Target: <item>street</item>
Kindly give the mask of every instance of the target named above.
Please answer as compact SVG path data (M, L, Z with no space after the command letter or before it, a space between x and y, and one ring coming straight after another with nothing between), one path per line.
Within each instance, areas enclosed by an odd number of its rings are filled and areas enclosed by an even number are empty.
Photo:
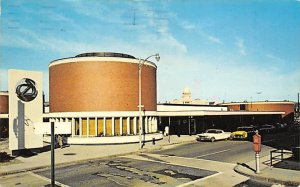
M254 159L254 153L252 149L252 142L244 141L218 141L213 143L209 142L196 142L178 147L174 149L159 151L155 152L158 154L193 158L197 159L198 158L223 162L231 163L235 164L240 163L244 163ZM269 154L269 152L272 148L263 145L262 151L260 154L261 156L265 156Z
M97 159L60 166L56 166L55 176L57 184L61 186L187 186L191 185L212 186L216 186L220 184L224 186L250 186L254 185L267 186L272 186L272 184L259 182L254 181L233 171L233 168L238 164L246 163L254 159L254 154L252 148L252 142L246 141L227 141L205 142L199 142L195 141L168 149L158 150L159 151L131 154L115 157ZM1 186L34 186L49 185L51 177L49 168L46 168L38 170L0 177L0 181ZM261 155L266 157L273 148L263 145ZM267 136L264 141L269 142L274 140L273 136Z

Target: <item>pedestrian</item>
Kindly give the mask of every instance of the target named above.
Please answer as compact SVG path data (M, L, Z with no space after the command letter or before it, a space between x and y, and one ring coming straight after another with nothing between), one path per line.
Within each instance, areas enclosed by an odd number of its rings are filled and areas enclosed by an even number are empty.
M176 132L177 130L177 136L180 137L181 133L180 121L177 126Z
M169 126L165 126L164 133L165 136L169 136Z
M58 135L58 143L61 149L63 148L63 139L62 135Z

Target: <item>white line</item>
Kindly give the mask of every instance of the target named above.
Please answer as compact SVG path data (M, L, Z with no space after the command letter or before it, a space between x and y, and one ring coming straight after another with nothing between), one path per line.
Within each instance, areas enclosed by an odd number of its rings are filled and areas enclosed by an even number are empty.
M51 183L51 179L49 179L43 176L36 174L32 172L28 171L27 173L35 177L39 178L48 182ZM55 181L55 184L60 186L63 187L69 187L71 186L65 185L57 181Z
M203 157L212 155L224 152L231 150L232 149L227 149L225 150L219 151L207 154L195 157L196 158L202 158Z
M208 176L203 178L188 182L177 186L175 187L183 187L194 184L200 181L208 179L214 177L223 173L224 172L221 172L211 175Z

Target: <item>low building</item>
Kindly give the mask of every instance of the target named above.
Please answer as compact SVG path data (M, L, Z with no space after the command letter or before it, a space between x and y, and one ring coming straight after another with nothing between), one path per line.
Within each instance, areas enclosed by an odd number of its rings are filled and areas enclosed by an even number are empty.
M285 113L282 115L282 119L281 122L288 123L292 122L294 119L294 112L295 104L294 102L286 101L256 101L252 102L241 102L223 103L219 105L223 106L227 106L230 111L260 111L264 112L271 111L282 111Z
M215 105L200 105L178 104L158 104L158 109L157 114L159 117L158 124L158 128L160 131L164 131L165 127L168 126L169 134L186 135L190 135L199 133L203 132L207 129L213 128L222 129L226 131L234 131L240 126L247 126L254 125L259 126L265 124L275 124L282 121L282 116L285 116L285 111L244 111L238 110L234 111L229 109L227 106Z

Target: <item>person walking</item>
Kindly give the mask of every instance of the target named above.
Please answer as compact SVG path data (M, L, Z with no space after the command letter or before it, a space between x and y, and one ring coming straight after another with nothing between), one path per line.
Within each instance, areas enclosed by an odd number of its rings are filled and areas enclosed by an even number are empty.
M63 139L62 135L58 135L58 143L61 149L63 148Z

